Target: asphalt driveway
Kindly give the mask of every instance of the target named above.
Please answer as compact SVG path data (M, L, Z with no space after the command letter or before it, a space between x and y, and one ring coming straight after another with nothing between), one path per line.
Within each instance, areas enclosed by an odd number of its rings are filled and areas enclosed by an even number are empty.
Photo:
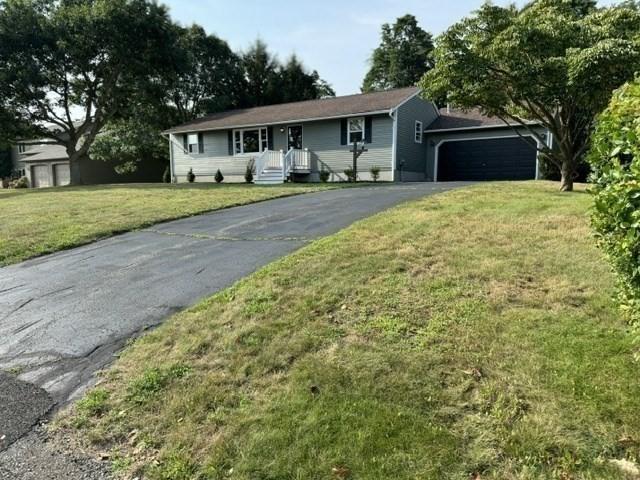
M51 404L61 404L78 396L91 382L96 371L106 366L127 340L156 325L169 316L226 287L255 270L319 237L328 235L358 220L404 201L458 187L458 183L439 184L421 183L333 190L268 201L160 224L148 229L125 234L75 249L43 257L0 269L0 370L12 373L0 377L0 389L10 399L12 390L21 396L25 390L14 377L46 390L46 394L29 396L38 399L38 408L31 409L33 416L41 414L43 398L49 397ZM13 414L4 411L0 423L0 433L8 427L2 423ZM21 424L28 424L33 419L27 418ZM20 402L14 402L15 408L20 409Z

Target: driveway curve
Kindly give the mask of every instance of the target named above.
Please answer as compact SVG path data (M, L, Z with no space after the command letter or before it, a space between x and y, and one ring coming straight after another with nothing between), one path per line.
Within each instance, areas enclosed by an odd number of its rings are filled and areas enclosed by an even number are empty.
M35 259L0 269L0 370L11 372L13 377L41 388L47 392L53 404L62 404L78 396L91 383L95 372L106 366L129 339L158 324L171 315L224 288L257 269L315 239L335 232L360 219L405 201L455 188L463 184L414 183L333 190L267 201L160 224L153 227L120 235L85 246ZM0 375L0 391L9 389L6 378Z

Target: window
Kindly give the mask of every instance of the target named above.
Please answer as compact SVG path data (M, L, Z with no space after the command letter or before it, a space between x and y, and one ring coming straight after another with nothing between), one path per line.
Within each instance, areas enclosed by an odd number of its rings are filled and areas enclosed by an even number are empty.
M26 149L26 145L24 144L18 144L18 152L21 153L25 153Z
M347 128L348 134L348 143L352 144L355 142L362 142L364 138L364 132L365 124L363 116L358 118L353 118L348 120Z
M199 142L199 136L196 132L195 134L188 134L187 139L188 148L187 149L189 153L200 153Z
M415 124L415 142L418 143L422 143L423 141L423 125L421 121L416 121Z
M253 129L234 130L234 154L239 155L249 153L259 153L268 150L268 137L267 128L257 128Z

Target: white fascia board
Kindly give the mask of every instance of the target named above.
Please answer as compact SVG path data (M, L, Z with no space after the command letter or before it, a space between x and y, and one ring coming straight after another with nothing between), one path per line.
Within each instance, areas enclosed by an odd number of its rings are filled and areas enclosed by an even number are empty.
M389 110L378 110L374 111L368 111L334 116L318 117L303 119L296 119L284 120L273 122L247 124L229 125L230 126L207 128L194 129L168 130L162 133L167 134L179 134L200 132L215 131L249 128L257 128L266 126L285 125L299 123L348 118L363 116L388 114Z
M432 134L453 132L462 131L481 130L485 129L508 128L525 128L525 126L518 124L497 124L495 125L487 125L468 127L463 127L443 129L426 129L424 132L428 134ZM540 122L530 122L525 125L532 126L541 126Z

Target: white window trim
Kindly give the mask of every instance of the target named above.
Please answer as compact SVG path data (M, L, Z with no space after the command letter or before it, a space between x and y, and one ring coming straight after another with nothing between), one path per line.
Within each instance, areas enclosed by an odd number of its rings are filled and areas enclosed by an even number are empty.
M353 117L347 119L347 144L349 145L353 145L353 142L351 140L351 133L358 133L358 131L356 131L352 132L350 128L350 123L353 121L360 120L362 126L362 130L360 131L362 134L362 138L361 142L365 142L365 132L366 128L365 121L365 117Z
M199 133L190 133L192 134L187 134L187 152L192 155L198 154L200 153L199 142ZM195 136L195 143L191 143L190 138L191 137L192 137ZM192 146L196 148L192 151Z
M414 135L414 139L415 143L422 144L424 135L423 129L423 125L422 121L416 120L415 123ZM418 138L418 133L419 135L419 141Z
M268 127L250 127L252 128L234 129L233 132L233 142L234 156L241 156L253 154L261 153L268 149ZM259 152L244 152L244 132L249 131L256 131L256 129L259 133ZM240 153L236 152L236 133L240 133ZM264 148L266 142L266 148Z

